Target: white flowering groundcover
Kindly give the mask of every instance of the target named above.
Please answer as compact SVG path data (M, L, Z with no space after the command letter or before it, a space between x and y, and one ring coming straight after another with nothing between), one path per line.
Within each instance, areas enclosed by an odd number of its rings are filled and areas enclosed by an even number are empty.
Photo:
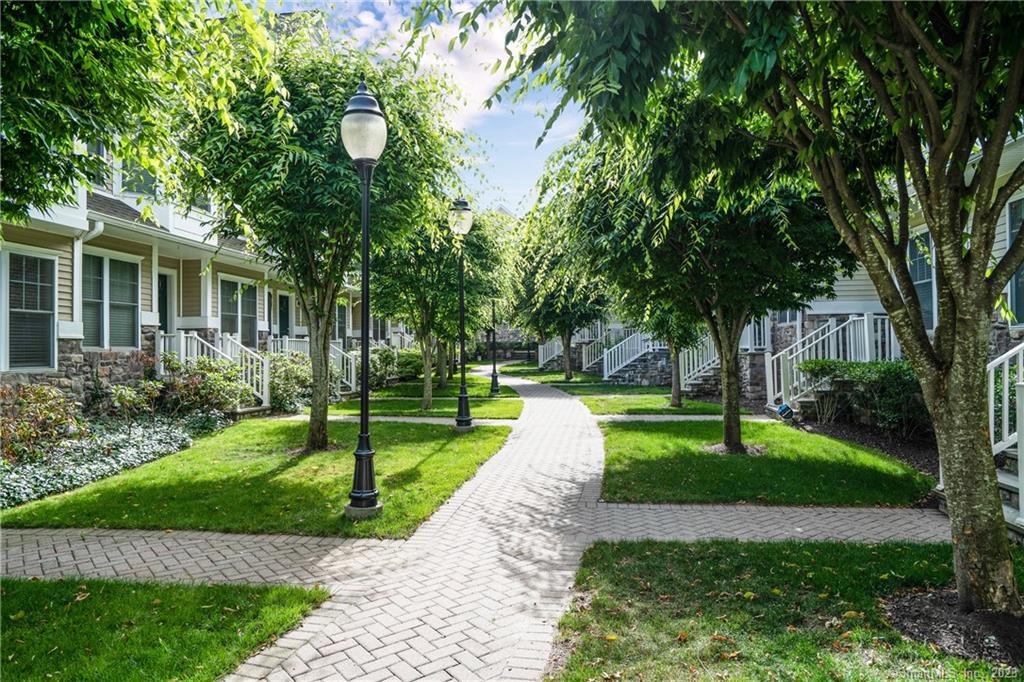
M180 420L159 417L154 419L132 424L105 424L95 428L89 435L78 439L69 439L50 447L36 458L14 464L0 460L0 509L4 509L49 495L69 490L143 464L191 446L192 439L184 423Z

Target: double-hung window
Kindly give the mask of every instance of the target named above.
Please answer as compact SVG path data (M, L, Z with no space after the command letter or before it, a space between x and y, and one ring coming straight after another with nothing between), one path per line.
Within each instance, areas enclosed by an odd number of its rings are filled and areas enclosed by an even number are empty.
M343 340L346 338L347 318L347 306L344 304L338 304L336 308L335 331L333 338Z
M6 271L5 275L7 312L5 341L8 349L7 365L10 370L55 368L56 364L56 258L11 252L5 259Z
M256 349L258 336L257 332L258 322L256 286L251 284L247 285L234 280L220 279L220 312L221 332L240 335L240 340L243 345Z
M925 328L930 330L935 328L936 314L933 261L932 252L932 240L929 233L926 232L911 238L908 248L908 262L910 275L920 304Z
M1014 325L1024 325L1024 268L1020 268L1012 277L1010 281L1010 292L1009 301L1014 317ZM1024 197L1010 202L1008 206L1008 236L1007 247L1008 249L1020 231L1024 220Z
M98 348L139 348L140 311L139 303L140 283L140 267L138 262L131 262L100 255L84 254L82 265L83 346Z

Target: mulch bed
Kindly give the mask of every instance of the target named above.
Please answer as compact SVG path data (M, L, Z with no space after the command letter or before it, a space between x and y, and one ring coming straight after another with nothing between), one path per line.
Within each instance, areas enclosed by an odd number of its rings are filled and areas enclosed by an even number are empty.
M964 613L959 610L955 588L928 592L911 592L895 596L885 601L884 606L889 623L908 639L932 644L946 653L966 658L1013 666L1024 666L1024 618L985 611Z
M851 442L879 450L925 473L937 477L939 469L938 451L935 442L924 440L906 440L900 439L867 425L839 422L828 424L811 421L805 421L796 425L799 429Z

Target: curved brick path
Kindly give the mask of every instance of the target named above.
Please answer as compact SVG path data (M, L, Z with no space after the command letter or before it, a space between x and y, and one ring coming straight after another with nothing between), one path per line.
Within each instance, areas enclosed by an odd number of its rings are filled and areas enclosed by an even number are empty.
M568 602L573 577L583 550L595 540L646 538L691 540L699 538L888 540L947 541L947 519L934 510L764 507L749 505L609 505L598 501L603 463L602 435L596 421L580 401L552 387L505 378L526 400L523 412L503 449L405 542L162 531L9 529L3 532L3 574L50 576L76 575L218 582L266 582L323 583L333 595L296 629L238 668L232 680L540 679L547 663L555 625Z

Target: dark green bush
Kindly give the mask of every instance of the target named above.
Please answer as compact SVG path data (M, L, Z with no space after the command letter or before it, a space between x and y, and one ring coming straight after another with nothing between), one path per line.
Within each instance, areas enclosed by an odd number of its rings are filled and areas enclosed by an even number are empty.
M903 360L862 362L833 360L809 360L799 364L799 368L813 380L822 382L833 390L846 395L851 408L866 415L872 425L882 430L908 438L931 432L931 420L922 398L920 385L909 363Z
M272 410L280 412L296 413L300 410L312 386L312 370L311 361L308 355L292 351L277 353L270 353L270 398Z
M372 390L382 388L398 375L398 354L396 350L388 346L381 346L370 349L369 385Z
M0 441L3 459L12 463L33 457L44 451L46 447L65 439L84 435L87 431L87 425L82 416L81 406L57 388L42 384L0 386Z
M417 349L405 349L398 352L397 361L397 376L400 381L408 381L416 379L422 376L424 367L421 352Z

